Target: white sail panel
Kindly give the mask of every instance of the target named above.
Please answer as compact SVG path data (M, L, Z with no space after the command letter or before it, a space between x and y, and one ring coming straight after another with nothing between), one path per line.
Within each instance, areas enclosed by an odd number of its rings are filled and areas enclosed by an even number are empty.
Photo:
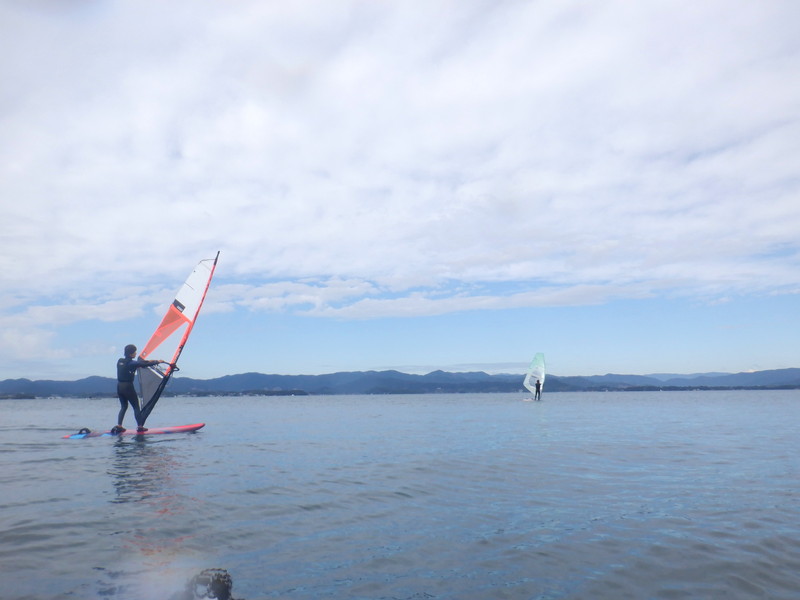
M196 319L203 301L215 267L217 258L201 261L192 272L177 293L161 323L145 346L141 353L142 358L147 358L158 348L173 359L168 362L174 363L177 358L182 338L186 335L186 328L190 328Z

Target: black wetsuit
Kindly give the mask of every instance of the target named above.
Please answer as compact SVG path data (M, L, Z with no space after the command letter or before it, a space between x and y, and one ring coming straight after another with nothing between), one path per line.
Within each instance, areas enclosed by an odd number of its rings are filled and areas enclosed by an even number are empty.
M135 419L139 427L143 426L140 413L138 397L134 385L135 374L137 369L154 363L134 358L123 357L117 361L117 390L120 403L120 409L117 423L121 426L129 404L133 407Z
M538 379L535 385L535 394L534 399L536 400L540 400L541 398L541 384L539 380Z

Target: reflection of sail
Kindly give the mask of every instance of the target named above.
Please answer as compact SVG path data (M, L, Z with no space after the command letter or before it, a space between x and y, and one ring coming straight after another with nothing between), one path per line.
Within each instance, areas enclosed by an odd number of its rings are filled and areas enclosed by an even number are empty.
M163 500L174 492L176 485L173 474L176 466L173 459L165 445L153 442L143 437L137 437L127 441L121 437L116 440L114 447L115 454L113 463L109 473L114 479L114 487L116 491L116 498L111 502L121 503Z
M170 353L169 365L164 369L159 365L139 369L139 377L141 392L140 407L141 421L140 425L144 423L158 401L173 372L177 370L177 362L195 323L211 282L219 256L219 251L215 258L200 261L179 290L158 327L139 355L146 360L157 348Z
M185 581L184 576L176 573L176 561L197 550L198 543L194 541L198 530L194 525L199 514L198 499L192 494L187 470L192 466L174 442L140 436L116 439L113 446L114 453L107 472L111 479L115 493L109 501L117 506L112 513L122 516L115 531L116 543L125 559L119 571L107 585L117 590L126 589L125 598L168 598L169 594L153 595L154 581L166 589L178 589L180 581Z
M545 361L543 353L537 353L530 364L528 371L524 379L523 384L527 390L536 395L536 381L540 381L540 390L544 388L545 374Z

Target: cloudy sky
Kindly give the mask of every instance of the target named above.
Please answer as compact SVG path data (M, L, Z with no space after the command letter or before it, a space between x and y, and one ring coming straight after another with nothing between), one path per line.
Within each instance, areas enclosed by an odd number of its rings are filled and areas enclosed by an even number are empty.
M800 367L800 4L792 0L619 1L504 0L415 1L3 0L0 11L0 378L75 379L91 375L113 376L113 365L126 343L144 344L185 277L199 260L221 253L216 279L182 361L182 375L203 378L250 371L292 374L374 369L523 371L535 352L545 352L551 374L702 372Z

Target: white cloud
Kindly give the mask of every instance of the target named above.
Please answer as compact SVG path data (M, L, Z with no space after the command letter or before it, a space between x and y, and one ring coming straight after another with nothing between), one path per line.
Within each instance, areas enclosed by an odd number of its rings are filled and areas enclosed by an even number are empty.
M126 2L4 4L0 9L0 69L6 83L0 93L0 260L0 281L18 315L42 288L53 294L82 289L81 302L52 300L38 321L55 325L86 311L103 318L116 288L136 281L162 288L180 279L194 262L221 249L225 284L216 293L221 306L341 317L433 314L487 308L587 303L667 293L707 296L796 290L800 284L797 235L800 225L796 156L800 153L797 6L786 2L612 2L590 6L577 2L372 3L357 1L296 3Z

